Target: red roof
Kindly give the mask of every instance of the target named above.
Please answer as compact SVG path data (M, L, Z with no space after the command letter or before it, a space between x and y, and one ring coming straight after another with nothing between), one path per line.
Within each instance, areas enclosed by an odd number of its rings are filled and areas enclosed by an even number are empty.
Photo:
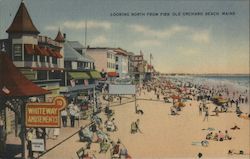
M35 96L42 95L50 93L50 92L36 85L27 79L15 66L9 58L8 58L6 53L0 52L0 96L10 96L8 97L16 96L20 96L18 97L25 96Z
M33 23L31 18L28 12L24 3L25 2L21 2L21 3L17 12L12 23L8 29L5 31L8 33L29 33L38 34L40 33L37 29Z
M57 35L55 39L55 41L60 42L65 42L65 40L60 30L59 30Z
M108 72L108 76L111 77L117 77L119 75L115 72Z

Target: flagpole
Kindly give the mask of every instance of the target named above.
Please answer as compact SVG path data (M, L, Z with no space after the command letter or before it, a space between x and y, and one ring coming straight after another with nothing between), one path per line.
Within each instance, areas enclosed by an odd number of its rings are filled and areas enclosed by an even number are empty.
M150 72L152 72L152 71L151 68L152 70L151 60L152 54L150 52Z

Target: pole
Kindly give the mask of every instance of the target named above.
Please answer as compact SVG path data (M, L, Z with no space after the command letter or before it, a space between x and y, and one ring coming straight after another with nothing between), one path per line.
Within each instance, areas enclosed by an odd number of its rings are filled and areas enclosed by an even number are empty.
M94 85L93 92L93 100L94 98L93 103L94 101L93 110L93 115L96 111L96 98L95 91L95 87Z
M150 52L150 71L150 73L152 68L151 67L152 67L151 64L151 56L152 56Z
M85 20L85 48L87 51L87 20Z
M26 102L25 100L21 106L21 137L22 153L22 159L26 159L26 138L25 131L26 133L25 120L25 108Z
M135 94L135 113L137 113L137 107L136 104L137 106L136 96L136 92Z

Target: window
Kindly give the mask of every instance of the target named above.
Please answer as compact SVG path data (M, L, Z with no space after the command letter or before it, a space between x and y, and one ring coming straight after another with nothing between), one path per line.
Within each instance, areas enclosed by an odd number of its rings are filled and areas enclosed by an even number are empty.
M22 61L22 45L20 44L14 44L13 46L14 60L17 61Z
M48 56L46 56L46 59L49 64L50 62L50 57Z
M38 71L37 74L37 79L40 80L46 80L47 78L47 71Z
M108 54L107 52L107 58L111 57L110 56L109 52Z
M71 62L70 61L66 61L64 62L65 68L70 69L71 69Z
M53 57L52 58L52 64L57 64L57 58Z
M40 56L40 62L45 62L45 56Z
M118 65L116 65L116 70L118 70Z
M32 55L25 53L24 56L24 60L27 61L33 61L33 55Z
M34 55L34 61L38 61L38 55Z
M116 63L118 61L118 57L116 57Z

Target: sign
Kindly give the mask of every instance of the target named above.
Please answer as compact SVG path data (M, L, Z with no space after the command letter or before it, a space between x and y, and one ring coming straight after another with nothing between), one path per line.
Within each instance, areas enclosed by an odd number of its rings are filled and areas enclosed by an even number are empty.
M60 111L65 108L67 102L66 101L64 97L60 96L56 97L55 97L51 103L28 103L26 106L26 119L25 121L26 127L46 127L44 128L52 127L50 128L60 127L60 121L61 115Z
M110 83L109 88L109 94L118 94L125 95L136 94L136 90L135 85L126 85L128 84L124 85L111 85Z
M32 151L39 152L44 152L45 150L44 143L44 139L32 139L31 141Z

